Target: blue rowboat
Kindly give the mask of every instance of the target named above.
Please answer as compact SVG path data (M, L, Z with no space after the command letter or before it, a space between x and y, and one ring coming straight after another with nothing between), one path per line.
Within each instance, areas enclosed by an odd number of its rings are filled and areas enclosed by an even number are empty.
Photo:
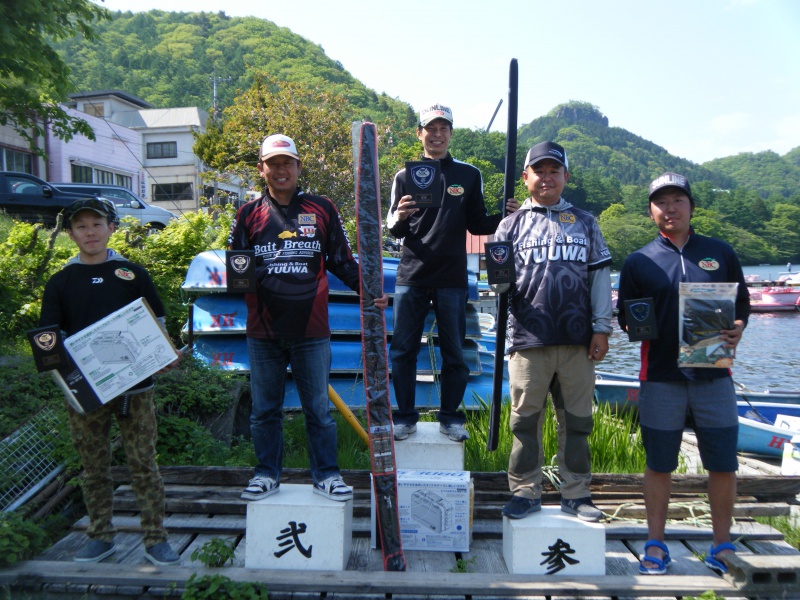
M784 404L774 423L766 423L743 416L739 416L739 430L737 446L737 451L771 457L782 457L784 444L790 443L792 438L800 434L800 407ZM794 417L794 421L790 423L788 419L782 419L781 416ZM744 408L740 405L740 411ZM748 405L747 409L752 410Z
M193 318L193 335L210 335L246 333L247 309L243 294L214 293L200 296L194 301ZM329 304L329 324L333 335L361 335L361 322L360 307L355 298L331 297ZM466 338L481 339L481 330L479 314L475 306L468 303L466 313ZM424 327L424 332L439 336L435 320L435 315L431 309ZM390 305L385 312L387 332L391 336L393 329L393 309ZM188 332L188 323L184 328L184 333Z
M190 264L184 281L181 287L183 292L199 293L226 292L225 250L211 250L202 252L195 257ZM383 257L383 284L384 292L390 295L394 295L396 274L399 258ZM357 295L333 274L328 273L329 291L331 295ZM479 301L478 284L478 274L473 271L468 271L468 300L475 302Z
M194 354L208 365L220 367L228 371L250 372L246 338L242 333L231 335L207 335L199 336L195 339ZM363 374L362 344L359 339L332 338L332 358L331 373ZM442 360L439 347L433 344L434 363L431 358L431 347L424 343L418 356L417 369L418 375L434 375L433 363L438 374L441 370ZM472 376L481 374L482 370L477 343L472 340L466 340L463 348L464 356Z

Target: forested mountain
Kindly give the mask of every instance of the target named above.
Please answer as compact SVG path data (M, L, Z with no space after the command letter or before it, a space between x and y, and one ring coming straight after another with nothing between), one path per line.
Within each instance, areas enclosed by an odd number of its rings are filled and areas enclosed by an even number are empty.
M663 148L622 128L609 126L608 118L603 115L597 107L585 102L572 101L555 107L547 114L523 126L518 133L519 144L528 147L542 141L556 141L564 146L572 164L586 170L594 170L606 176L613 176L622 184L646 185L666 170L684 174L692 181L708 181L718 188L729 188L735 185L734 180L721 173L710 170L688 160L671 155Z
M357 80L337 61L331 60L320 46L267 20L253 17L229 17L222 11L215 13L179 13L154 10L142 13L114 12L110 21L100 21L95 26L96 40L89 42L78 36L52 44L72 69L72 79L78 91L118 89L131 93L159 107L197 106L210 111L213 106L213 78L217 77L217 107L221 109L231 104L236 96L251 86L254 72L260 71L281 80L299 82L312 88L318 87L345 97L351 105L359 110L358 116L375 121L387 119L399 130L410 130L416 123L414 112L408 104L370 90Z
M111 20L96 23L96 39L90 42L78 37L53 44L72 70L72 79L78 91L121 89L161 107L195 106L212 108L212 78L216 78L219 119L197 143L205 162L221 172L255 164L252 140L240 148L238 142L252 136L247 107L255 102L262 114L269 104L259 90L260 80L288 91L296 84L324 99L323 104L338 107L327 111L324 121L337 130L339 137L312 133L315 123L280 107L269 109L294 131L308 130L302 137L324 137L338 147L329 149L339 160L320 169L335 179L321 184L321 189L335 195L343 208L352 204L352 174L349 155L349 122L357 117L384 124L392 134L384 137L381 155L381 193L386 200L392 175L407 160L417 157L422 149L414 134L417 118L410 105L368 89L318 45L264 19L232 17L219 13L173 13L155 10L146 13L116 12ZM719 237L733 244L744 263L800 261L800 146L781 158L773 153L741 154L700 165L672 155L663 148L609 122L596 106L571 100L519 129L516 165L520 170L527 148L540 141L553 140L563 144L570 155L570 179L563 195L573 204L597 214L617 268L628 253L655 234L647 213L647 183L666 170L688 175L698 207L693 221L698 232ZM483 172L487 204L493 211L502 194L505 134L456 128L450 149L455 157L475 164ZM296 101L301 89L297 88L289 101L299 108L310 102L317 114L325 109L312 100ZM521 199L528 195L520 180L514 195Z
M800 147L797 147L782 157L771 151L756 153L743 153L733 156L716 159L702 165L714 171L727 175L739 186L757 191L764 198L775 196L782 198L788 198L800 194Z

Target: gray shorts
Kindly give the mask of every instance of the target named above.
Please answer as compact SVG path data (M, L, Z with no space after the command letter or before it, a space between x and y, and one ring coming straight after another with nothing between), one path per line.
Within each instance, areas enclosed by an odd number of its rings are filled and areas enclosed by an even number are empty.
M730 377L710 380L673 382L641 382L639 401L639 417L643 441L647 455L647 466L658 472L672 472L677 467L683 429L690 423L695 432L703 466L707 471L722 472L733 472L737 470L738 416L734 386Z

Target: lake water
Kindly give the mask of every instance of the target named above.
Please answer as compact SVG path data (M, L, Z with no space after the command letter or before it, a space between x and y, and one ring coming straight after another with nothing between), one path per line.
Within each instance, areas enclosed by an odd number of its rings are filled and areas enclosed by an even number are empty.
M737 348L737 354L732 371L734 381L756 391L771 389L800 390L800 353L797 348L800 343L800 311L774 313L752 313L741 342ZM640 343L630 342L614 320L615 332L610 339L610 349L606 359L597 365L598 370L634 375L638 374L640 364L639 355ZM779 272L786 272L786 265L768 265L742 268L745 274L758 274L763 279L776 280ZM796 271L800 267L793 265L792 270Z

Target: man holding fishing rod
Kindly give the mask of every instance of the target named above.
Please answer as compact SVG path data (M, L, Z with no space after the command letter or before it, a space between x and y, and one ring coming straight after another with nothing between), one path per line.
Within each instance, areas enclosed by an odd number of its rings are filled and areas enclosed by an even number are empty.
M464 426L467 417L458 409L463 399L469 375L462 348L466 333L467 275L466 231L476 235L493 234L504 214L488 215L484 199L481 173L475 166L453 159L448 150L453 132L453 115L450 107L435 104L420 111L417 135L423 147L421 172L434 175L437 192L427 206L407 192L416 176L405 167L395 175L391 196L392 203L387 218L388 229L397 238L403 238L402 254L397 271L394 301L394 325L390 350L394 396L399 409L393 412L394 440L403 440L415 432L419 414L415 407L416 370L425 320L432 304L435 314L442 359L441 382L440 432L455 441L464 441L470 437ZM512 213L519 207L515 199L506 202L506 213ZM427 164L437 162L437 169L427 169Z
M509 343L509 388L511 395L510 427L514 437L509 461L508 476L512 497L501 512L505 517L518 519L541 510L542 479L543 475L542 432L547 396L551 391L558 424L557 462L561 479L561 510L586 521L598 521L603 513L592 503L590 493L591 472L588 439L593 427L594 363L604 358L608 350L612 311L610 272L611 257L594 215L573 206L560 196L569 178L567 154L563 147L553 142L541 142L527 152L522 176L530 195L518 211L500 222L494 241L511 241L517 278L510 290Z
M665 526L671 489L671 474L677 467L683 431L689 419L696 434L703 467L708 471L708 491L712 520L713 542L704 563L720 574L728 570L722 558L736 551L729 536L736 491L738 417L734 385L728 368L682 368L679 364L679 306L680 283L738 283L734 307L733 328L720 331L725 348L736 349L750 314L749 295L740 264L732 247L725 242L695 234L690 222L696 205L686 176L667 172L651 182L649 190L649 215L659 229L656 239L627 257L621 270L619 296L619 322L623 330L633 330L636 315L626 315L625 302L637 301L644 307L651 298L657 337L642 340L639 405L639 419L647 460L644 478L644 495L648 527L648 537L639 569L642 574L664 575L672 561L665 541Z

